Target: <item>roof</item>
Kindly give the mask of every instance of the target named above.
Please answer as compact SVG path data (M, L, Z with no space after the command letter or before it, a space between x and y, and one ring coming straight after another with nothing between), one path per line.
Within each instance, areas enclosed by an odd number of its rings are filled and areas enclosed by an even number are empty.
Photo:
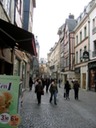
M66 23L68 26L69 32L73 31L77 24L77 21L74 19L66 19Z

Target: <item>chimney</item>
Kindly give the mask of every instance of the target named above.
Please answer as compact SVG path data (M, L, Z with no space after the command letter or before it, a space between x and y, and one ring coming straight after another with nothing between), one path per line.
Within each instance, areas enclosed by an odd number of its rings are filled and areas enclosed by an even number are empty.
M69 19L74 19L74 14L73 16L70 12L69 17Z

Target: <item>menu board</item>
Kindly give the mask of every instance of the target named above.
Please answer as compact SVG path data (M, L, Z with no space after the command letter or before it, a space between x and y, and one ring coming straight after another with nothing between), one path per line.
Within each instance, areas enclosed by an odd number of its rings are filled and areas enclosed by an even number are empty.
M19 76L0 75L0 128L17 128L20 123L20 117L18 113L19 93L19 86L20 80Z

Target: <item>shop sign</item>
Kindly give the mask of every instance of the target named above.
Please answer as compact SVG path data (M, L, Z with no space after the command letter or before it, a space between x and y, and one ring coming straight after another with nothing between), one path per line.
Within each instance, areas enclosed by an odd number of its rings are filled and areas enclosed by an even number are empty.
M83 53L83 59L89 59L89 52L85 51Z

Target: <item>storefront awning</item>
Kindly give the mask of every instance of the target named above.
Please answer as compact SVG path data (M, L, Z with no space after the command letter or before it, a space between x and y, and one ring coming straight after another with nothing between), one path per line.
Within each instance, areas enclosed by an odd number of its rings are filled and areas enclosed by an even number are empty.
M12 24L1 19L0 20L0 42L3 42L1 43L0 43L0 47L8 48L6 47L16 48L22 51L28 52L28 53L32 55L36 55L36 49L34 35L31 33L27 31Z

